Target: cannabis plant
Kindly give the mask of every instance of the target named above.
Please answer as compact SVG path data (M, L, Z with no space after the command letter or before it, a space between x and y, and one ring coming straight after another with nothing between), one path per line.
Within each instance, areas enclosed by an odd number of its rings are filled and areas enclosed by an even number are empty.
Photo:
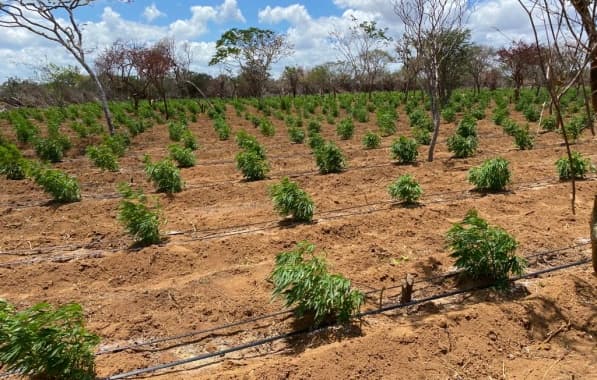
M504 190L506 186L510 181L511 175L509 168L509 161L499 157L497 158L484 161L482 165L478 167L474 167L469 170L468 181L475 185L478 190L495 192Z
M350 118L346 118L342 120L341 120L336 129L337 133L340 138L340 139L345 140L352 138L354 131L355 127L352 119Z
M36 183L44 189L44 191L52 195L55 202L64 203L76 202L81 200L80 188L76 179L61 171L56 169L48 169L40 167L35 167L30 170Z
M121 183L118 187L119 192L123 197L119 205L118 219L124 226L126 230L133 238L138 245L145 246L159 243L161 240L159 228L161 223L160 210L157 203L151 209L147 204L147 198L141 190L135 190L125 183Z
M315 155L316 163L318 167L321 174L336 173L340 172L345 169L346 165L346 160L340 148L336 146L333 142L330 141L325 143L315 151Z
M186 168L195 166L196 162L196 158L192 150L188 148L181 146L177 144L173 144L169 146L170 158L178 163L178 167L182 168Z
M295 307L295 314L300 318L305 317L312 318L314 326L332 322L347 322L356 315L364 300L364 295L357 290L353 290L349 280L340 275L330 274L324 257L315 255L315 246L307 242L300 242L293 251L279 253L276 258L275 267L271 275L274 286L273 297L283 297L286 307Z
M390 196L394 199L400 200L407 204L414 204L419 200L423 193L422 189L416 180L410 174L406 174L401 176L387 188Z
M454 224L448 232L446 238L448 246L452 250L451 257L456 259L455 265L473 278L495 281L500 285L507 283L510 273L517 275L523 274L526 263L525 259L515 255L517 244L516 240L503 229L491 226L484 220L480 218L475 210L470 210L462 222Z
M298 184L288 179L288 177L284 177L280 182L271 186L269 190L269 194L274 204L274 208L282 216L291 215L294 220L310 222L312 220L314 209L314 204L310 196L303 190L299 188Z
M156 162L152 162L148 155L145 155L143 160L145 164L145 172L147 176L154 184L157 192L162 192L170 194L180 192L182 191L184 184L180 176L180 171L171 160L167 158Z
M583 179L588 172L595 172L595 166L591 162L590 158L586 158L582 156L582 154L574 150L571 155L572 157L572 161L569 160L568 157L562 157L556 161L556 166L560 180L565 180L572 179L573 175L572 170L574 170L574 175L575 179ZM572 162L572 165L569 163Z
M251 181L261 180L264 179L269 171L269 165L266 159L261 154L254 150L245 150L238 153L236 157L237 168L242 172L246 180Z
M377 134L373 132L369 131L363 136L362 143L365 149L374 149L379 147L381 143L381 137Z
M10 371L36 379L56 380L60 379L95 380L94 348L99 344L99 337L86 330L84 326L84 315L81 306L77 304L69 304L56 308L46 303L40 303L21 311L16 311L14 307L0 298L0 366L6 371Z
M398 163L402 164L415 163L418 155L418 144L416 140L402 136L401 136L396 141L395 139L390 148L393 159L398 161Z
M118 159L117 157L109 146L105 144L102 144L98 146L88 146L86 150L86 154L89 158L94 164L96 166L104 170L113 171L118 171L119 168Z

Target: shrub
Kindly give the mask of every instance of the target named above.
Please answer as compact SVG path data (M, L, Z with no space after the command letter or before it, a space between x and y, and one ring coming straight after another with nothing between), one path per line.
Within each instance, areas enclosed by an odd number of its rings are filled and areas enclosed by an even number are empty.
M76 179L59 170L36 167L37 168L32 168L32 174L36 183L43 188L45 192L49 193L53 197L54 201L61 203L67 203L80 201L81 197L79 185Z
M17 312L12 305L0 299L0 366L6 371L14 371L21 375L26 375L33 379L66 379L95 380L94 349L99 343L99 337L86 330L84 326L84 315L81 306L77 304L70 304L55 308L46 303L40 303L22 311Z
M297 127L293 127L288 129L289 139L290 137L291 142L299 144L303 144L305 137L305 133L303 129Z
M60 141L52 138L41 138L36 140L35 145L35 150L37 155L40 159L44 161L48 161L53 163L60 162L63 157L63 146Z
M462 269L470 276L477 279L485 279L496 281L502 285L507 282L510 274L522 275L527 262L521 257L515 255L517 241L504 230L498 227L492 227L486 221L479 217L475 210L470 210L462 222L453 225L447 234L447 243L452 251L451 256L456 259L455 266Z
M379 147L381 143L381 137L377 134L373 132L369 131L363 136L362 143L365 149L374 149Z
M246 180L253 181L260 180L266 178L267 174L269 171L269 166L266 159L257 152L252 150L244 150L246 151L239 152L236 157L237 168L242 172Z
M184 147L193 151L197 150L199 147L196 137L189 129L186 129L183 133L182 138L181 136L181 141Z
M161 240L159 228L161 223L160 218L160 211L158 203L153 208L147 207L147 199L141 190L133 190L127 183L120 183L118 189L123 198L120 202L119 207L118 219L124 226L126 230L134 239L137 245L145 246L159 243Z
M308 124L307 129L310 134L315 133L320 133L321 131L321 125L317 120L311 119Z
M417 141L418 144L423 145L429 145L431 142L431 137L432 139L431 133L429 130L420 128L413 128L412 131L413 138Z
M556 161L556 166L560 180L565 180L572 179L572 169L574 169L574 175L575 179L583 179L588 172L595 171L595 168L588 157L587 158L583 157L581 153L573 151L571 155L572 157L572 161L569 160L568 157L562 157ZM572 162L572 165L569 163Z
M21 180L26 177L28 164L17 147L14 144L7 143L3 144L0 144L0 174L4 175L11 180Z
M336 173L340 172L345 169L346 165L346 161L344 156L342 152L333 142L329 141L330 142L325 142L322 146L317 149L315 153L316 163L318 167L321 174Z
M309 138L309 146L313 151L317 151L319 149L325 144L325 140L320 133L312 133Z
M355 127L353 122L351 118L347 118L342 120L341 120L336 129L338 135L342 140L346 140L351 138L353 136Z
M390 147L392 158L402 164L415 163L418 155L418 144L416 140L408 138L404 136L400 136L399 139L394 141Z
M474 167L469 170L468 181L475 185L478 190L487 191L501 191L505 189L505 187L510 181L511 174L509 168L509 162L501 157L484 161L482 165L478 167Z
M364 123L368 121L369 119L369 111L364 107L359 106L353 109L352 116L359 122Z
M381 112L383 113L378 113L377 118L377 125L379 129L382 136L388 136L393 135L396 131L396 117L392 113L388 112Z
M170 159L164 159L153 163L148 155L145 155L143 161L145 164L145 172L149 179L153 181L155 187L157 192L164 192L169 194L181 192L184 184L180 176L180 172L179 170Z
M476 108L471 111L471 116L472 116L477 120L482 120L486 117L484 109L480 108Z
M128 135L119 133L109 136L104 139L104 144L111 149L114 154L119 157L122 157L125 153L127 149L130 144L130 139Z
M430 131L433 131L433 123L431 119L427 113L423 109L417 108L409 114L409 120L411 128L419 128Z
M549 132L555 131L557 128L557 121L555 116L553 115L546 115L541 121L541 126L542 130Z
M451 136L447 140L447 145L450 152L454 153L454 157L459 158L465 158L473 156L475 154L478 144L478 139L474 136L463 137L462 135L456 134Z
M497 107L494 111L492 119L496 125L501 126L506 119L508 118L509 114L509 112L507 108Z
M467 115L460 121L457 128L456 133L457 134L463 137L477 137L477 129L476 120L470 116Z
M575 143L580 136L582 132L586 126L586 122L584 118L580 117L574 117L569 122L565 124L564 128L566 132L568 139L569 137L570 142Z
M273 201L275 210L278 211L281 216L292 215L293 220L310 222L312 220L314 209L314 203L308 194L300 188L296 183L291 181L285 176L280 183L272 185L269 190L269 194Z
M528 124L525 128L520 127L515 130L513 134L515 141L517 147L522 150L528 150L533 148L534 144L534 137L530 134Z
M259 129L262 134L263 135L269 137L274 136L276 131L274 125L268 118L264 117L259 120Z
M185 131L187 130L187 127L184 123L180 122L170 122L168 125L169 137L171 141L173 141L177 142L181 140Z
M240 130L236 135L236 140L238 147L247 151L252 151L256 153L260 158L265 159L266 155L265 154L265 150L258 141L256 137L248 133L244 130Z
M98 146L89 146L86 150L86 154L89 158L94 164L96 166L104 170L114 171L118 171L119 167L118 161L117 157L109 146L105 144L102 144Z
M230 136L231 131L230 127L226 121L221 116L217 116L214 120L214 128L218 136L219 140L228 140Z
M408 204L416 203L420 198L423 192L420 186L416 180L411 175L407 174L401 176L387 188L390 195L394 199L398 199Z
M285 298L285 307L292 307L296 306L295 313L299 318L307 316L313 319L313 323L316 327L324 322L348 322L358 311L364 300L364 295L356 290L352 290L350 281L342 276L329 274L325 258L314 254L315 246L307 242L300 242L292 251L279 253L276 258L275 267L271 275L274 286L273 296Z
M536 122L538 121L540 117L540 113L538 109L536 107L529 105L523 111L523 113L525 117L528 122Z
M169 145L170 158L178 163L178 167L182 168L186 168L195 166L196 162L196 158L192 150L181 146L176 144Z
M445 123L450 123L454 122L456 117L456 113L454 109L449 107L445 108L441 111L442 120L443 119Z

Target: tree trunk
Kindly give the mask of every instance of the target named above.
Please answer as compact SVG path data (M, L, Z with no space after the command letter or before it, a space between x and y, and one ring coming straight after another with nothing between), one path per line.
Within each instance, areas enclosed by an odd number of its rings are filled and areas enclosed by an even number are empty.
M440 115L441 111L440 106L440 92L438 80L439 78L439 74L435 68L434 75L430 88L430 93L431 109L434 128L432 139L430 143L428 157L428 161L432 163L434 156L434 152L438 137L439 133L440 125Z
M592 263L594 272L597 273L597 194L594 199L594 202L591 223L591 232L592 256Z
M105 117L108 129L109 134L112 135L116 132L115 131L110 112L107 97L105 91L101 82L93 70L89 67L85 61L79 59L79 62L87 72L93 80L97 86L100 98L101 104Z
M591 98L592 100L593 113L597 113L597 37L595 37L595 41L590 45L593 49L591 56L590 75Z
M166 92L164 91L162 91L162 98L165 109L166 117L167 121L170 117L167 100L166 96Z

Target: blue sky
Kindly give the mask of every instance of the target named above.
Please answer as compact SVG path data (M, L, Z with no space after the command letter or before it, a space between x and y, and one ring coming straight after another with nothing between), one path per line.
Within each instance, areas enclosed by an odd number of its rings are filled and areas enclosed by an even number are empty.
M214 52L215 42L223 32L232 27L243 28L254 26L271 29L287 35L289 42L295 46L295 53L282 61L273 68L274 77L287 65L297 65L307 68L326 62L338 60L339 54L330 43L329 36L332 31L343 33L352 25L351 17L356 16L360 20L373 20L383 27L388 27L391 35L396 39L400 37L401 31L400 21L393 11L393 1L389 0L229 0L183 1L135 0L129 4L118 0L95 0L91 5L79 9L76 14L77 19L84 23L84 45L89 51L88 60L92 62L96 54L118 39L131 40L138 42L152 43L166 37L173 38L178 44L189 43L193 52L192 70L217 75L222 68L207 65ZM24 30L4 29L0 35L0 82L14 76L35 78L35 68L48 63L61 65L74 64L73 60L63 48L53 43L34 36ZM471 15L466 26L472 30L472 37L475 42L495 47L500 47L512 40L529 37L529 23L516 0L482 0Z

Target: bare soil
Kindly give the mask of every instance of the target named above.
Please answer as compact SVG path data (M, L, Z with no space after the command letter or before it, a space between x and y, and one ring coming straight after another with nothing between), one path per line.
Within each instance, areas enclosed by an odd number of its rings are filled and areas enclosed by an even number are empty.
M570 183L558 181L554 162L566 153L558 134L538 134L534 150L518 151L512 140L488 119L479 122L480 149L474 158L453 160L444 142L456 126L444 123L434 163L426 162L427 147L421 147L417 165L397 165L391 161L388 147L395 136L384 138L381 149L363 150L360 140L367 130L376 130L373 113L370 123L358 123L353 139L339 141L334 126L323 123L323 136L336 141L347 154L349 166L343 174L319 175L308 146L290 143L283 123L275 119L276 136L264 137L229 107L227 119L235 132L242 128L254 133L266 148L272 170L268 180L246 183L233 162L238 149L233 139L219 142L209 119L203 115L189 127L199 137L198 166L181 170L186 186L183 192L170 196L155 193L143 173L142 155L147 152L154 159L167 155L168 134L166 125L159 125L135 138L117 173L101 172L75 149L58 167L77 177L82 187L83 201L58 206L31 181L0 181L0 296L22 308L44 300L57 304L78 302L85 308L89 328L102 338L101 350L137 342L206 329L282 310L281 301L271 299L269 276L277 253L292 248L298 241L309 240L325 252L334 272L345 275L362 291L397 287L408 273L422 279L454 270L444 240L447 229L475 207L483 218L508 230L519 242L522 256L587 243L589 220L597 185L593 176L577 183L576 216L570 212ZM451 297L363 319L350 328L332 328L151 375L160 379L238 378L243 379L597 379L597 279L588 264L521 281L506 294L488 290ZM190 357L292 330L292 318L279 317L200 336L195 343L158 351L148 347L97 356L97 374L103 376ZM116 183L133 182L155 198L163 208L165 240L159 245L136 250L117 220ZM313 224L281 223L266 192L269 186L287 174L312 196L317 207ZM467 181L468 169L498 155L510 160L513 179L507 193L478 194ZM386 187L401 174L412 173L425 191L419 207L407 207L390 202ZM531 260L529 272L591 256L589 244ZM574 148L595 160L597 143L587 130ZM405 111L401 111L397 134L410 134ZM450 278L436 287L444 292L464 285ZM382 304L398 302L399 289L385 292ZM378 294L363 307L368 310L376 308ZM432 294L415 286L415 298Z

